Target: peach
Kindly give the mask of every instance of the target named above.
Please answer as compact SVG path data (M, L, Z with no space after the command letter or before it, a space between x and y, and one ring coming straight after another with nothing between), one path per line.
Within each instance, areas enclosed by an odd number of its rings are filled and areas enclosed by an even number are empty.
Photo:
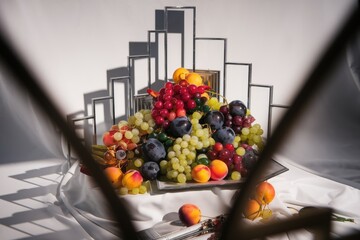
M201 218L201 210L196 205L192 204L184 204L179 208L178 213L181 222L187 226L191 226L196 224L200 222Z
M227 176L228 172L228 167L223 161L216 159L212 161L211 161L209 165L209 166L211 173L211 179L216 181L224 179Z
M273 186L269 183L265 181L257 185L255 190L255 194L254 198L261 204L268 204L274 199L275 195L275 190Z
M104 173L108 179L114 187L118 187L121 183L121 178L122 180L123 173L121 169L117 167L108 167L104 169Z
M203 183L208 182L211 176L211 172L208 166L201 164L199 164L194 167L191 172L192 179L196 181L196 182Z
M254 199L250 199L246 204L244 211L244 216L249 219L252 220L256 219L260 214L261 212L261 205L255 200Z
M122 185L128 189L130 190L140 187L143 181L143 178L139 171L133 169L129 169L131 170L126 171L123 177L122 178Z
M104 133L102 138L103 140L104 145L108 147L113 145L117 144L117 141L115 140L113 136L117 131L111 130L113 131L108 131Z

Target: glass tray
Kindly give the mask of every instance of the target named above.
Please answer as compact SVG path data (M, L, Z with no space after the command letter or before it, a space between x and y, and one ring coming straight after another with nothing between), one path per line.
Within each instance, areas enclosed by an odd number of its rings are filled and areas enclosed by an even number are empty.
M246 181L246 178L242 178L239 180L227 180L215 181L211 181L204 183L191 182L183 183L168 182L157 180L155 186L157 190L162 191L190 190L192 189L218 187L237 187ZM267 169L264 174L264 177L259 180L263 181L269 179L282 173L288 170L285 166L272 159Z

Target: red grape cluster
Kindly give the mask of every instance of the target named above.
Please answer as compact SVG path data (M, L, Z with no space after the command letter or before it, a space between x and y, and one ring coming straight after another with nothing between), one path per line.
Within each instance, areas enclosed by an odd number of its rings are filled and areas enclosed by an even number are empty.
M228 165L229 169L232 169L230 168L233 164L234 159L236 162L239 157L241 158L242 157L235 153L235 150L233 144L228 143L223 145L222 143L218 142L216 142L213 146L211 150L209 150L207 154L210 160L219 159L223 161Z
M226 163L229 169L230 170L234 170L238 172L243 176L246 176L251 167L257 159L254 150L251 146L246 144L242 144L240 148L244 149L243 150L242 156L236 153L239 152L234 148L233 144L223 144L217 141L213 146L207 153L208 158L211 160L219 159Z
M182 117L189 113L197 110L202 111L206 110L207 105L206 107L205 103L207 99L201 96L210 87L205 85L197 86L192 84L188 84L184 79L177 84L167 82L163 88L159 92L159 94L156 98L154 102L152 112L151 114L157 126L166 129L169 125L171 121L178 117Z
M232 106L233 102L232 102L228 105L224 105L220 107L219 111L224 115L224 119L225 119L224 125L233 129L236 134L240 134L242 129L243 128L247 128L251 127L251 125L255 120L255 119L252 115L248 114L245 113L247 113L247 109L245 105L241 103L235 107L242 110L240 111L236 111L234 110L235 106Z

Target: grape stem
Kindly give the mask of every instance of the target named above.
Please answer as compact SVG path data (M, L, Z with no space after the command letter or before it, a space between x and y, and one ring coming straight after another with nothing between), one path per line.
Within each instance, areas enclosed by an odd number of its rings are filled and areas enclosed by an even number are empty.
M226 105L229 105L227 99L222 95L216 92L208 90L208 91L205 92L209 93L213 95L220 96L222 98L223 98L224 101Z
M341 217L333 213L332 216L331 220L341 222L353 222L353 223L355 222L354 219L350 218ZM308 211L308 209L310 210L316 207L303 207L302 209L298 210L298 212L299 214L304 211ZM293 209L295 208L287 207Z

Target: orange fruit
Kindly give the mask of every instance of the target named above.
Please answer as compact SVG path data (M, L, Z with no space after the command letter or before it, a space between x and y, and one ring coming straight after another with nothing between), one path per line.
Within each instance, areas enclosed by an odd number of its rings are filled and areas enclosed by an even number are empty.
M255 193L255 199L261 204L268 204L274 199L275 195L275 190L273 186L268 182L264 181L266 182L262 182L256 186Z
M245 217L251 220L253 220L257 218L260 214L261 209L261 205L255 200L253 199L249 199L245 207L244 213Z
M176 83L180 82L181 80L185 80L187 75L190 73L187 69L181 67L179 68L178 68L174 71L173 76L173 81Z
M193 84L197 86L199 86L203 85L203 80L201 76L200 75L200 74L193 72L189 73L186 77L186 81L190 84Z
M200 222L201 218L201 210L196 205L187 203L181 206L178 211L179 218L183 224L184 223L188 227L196 224Z
M122 179L123 173L120 168L116 167L108 167L104 169L104 173L113 186L116 187L119 185Z

